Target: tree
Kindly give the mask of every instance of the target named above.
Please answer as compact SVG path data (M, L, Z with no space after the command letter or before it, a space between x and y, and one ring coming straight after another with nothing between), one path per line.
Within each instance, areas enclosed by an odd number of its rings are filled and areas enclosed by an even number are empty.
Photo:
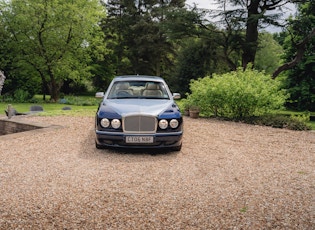
M234 30L244 30L245 32L244 37L240 44L242 48L242 65L245 70L249 62L250 63L255 63L255 58L258 47L258 39L259 29L267 25L272 25L281 26L278 20L281 15L281 12L287 3L295 1L293 0L218 0L218 3L220 3L224 11L219 15L223 17L224 24L225 24L229 27L233 26ZM271 14L276 10L280 13L275 13Z
M96 44L103 42L101 30L98 25L100 19L104 14L103 8L98 0L92 0L88 1L82 0L73 1L51 0L10 0L12 1L0 0L1 16L1 20L10 36L10 47L15 55L15 62L21 66L26 66L30 67L37 72L42 81L43 88L48 88L52 100L55 101L59 98L59 92L64 80L68 79L79 80L90 76L89 65L91 60L91 56L100 54L104 51L101 46ZM97 49L90 50L92 46Z
M173 15L177 14L178 11L184 12L185 0L155 0L149 1L141 0L137 1L117 0L109 0L106 6L108 12L108 16L103 24L103 30L110 42L108 44L116 55L115 63L117 67L117 74L124 74L128 73L158 75L163 75L168 68L172 65L172 59L175 53L175 45L168 33L168 26Z
M4 73L0 70L0 96L1 94L4 83L6 77L5 77Z
M196 79L201 78L206 76L210 76L214 73L220 73L225 72L230 70L229 64L226 60L225 47L222 45L218 45L225 39L219 31L212 27L211 29L204 31L200 38L191 38L185 39L182 43L181 47L178 51L177 56L175 60L175 64L174 73L171 75L175 77L170 80L170 85L175 85L174 89L182 94L189 92L189 84L192 79ZM210 28L211 24L206 26ZM233 56L230 54L231 58Z
M314 48L315 26L315 2L313 1L303 3L299 4L297 17L294 19L289 19L289 21L287 43L291 44L286 46L291 47L286 51L288 52L287 57L287 62L280 66L275 70L273 74L273 78L275 78L282 72L286 70L292 69L294 67L304 59L311 59L314 54L311 50Z
M259 34L259 43L258 48L255 59L256 60L255 69L262 71L265 71L265 73L271 75L275 69L283 63L282 59L284 52L283 47L274 39L272 34L265 32Z
M274 75L275 78L281 71L288 70L287 75L286 86L290 93L290 99L287 105L294 109L315 111L315 78L314 74L315 70L315 52L314 54L315 46L315 1L309 1L299 6L298 10L298 14L296 18L290 20L290 25L288 28L287 36L284 42L285 52L285 59L286 63L278 68Z
M207 74L206 70L209 69L211 60L215 62L215 58L211 58L212 56L210 52L213 50L204 43L206 42L199 39L188 39L185 46L181 50L178 55L176 67L174 74L176 78L174 79L177 83L175 88L176 92L180 92L182 95L189 91L189 84L192 79L197 79L203 77ZM176 83L170 82L174 85Z

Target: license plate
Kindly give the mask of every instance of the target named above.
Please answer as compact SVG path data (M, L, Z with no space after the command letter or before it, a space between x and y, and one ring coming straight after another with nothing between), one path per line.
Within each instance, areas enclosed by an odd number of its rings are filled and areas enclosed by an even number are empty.
M153 143L153 136L126 136L126 143Z

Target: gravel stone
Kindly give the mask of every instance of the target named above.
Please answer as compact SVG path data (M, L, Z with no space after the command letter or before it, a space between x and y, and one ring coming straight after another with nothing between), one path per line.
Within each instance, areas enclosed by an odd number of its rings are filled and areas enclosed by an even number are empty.
M156 151L135 151L111 149L100 150L95 148L94 139L94 117L67 117L20 116L15 118L33 122L52 124L60 128L49 128L0 137L0 229L304 229L315 229L315 132L294 131L209 119L193 119L185 117L183 144L181 152Z

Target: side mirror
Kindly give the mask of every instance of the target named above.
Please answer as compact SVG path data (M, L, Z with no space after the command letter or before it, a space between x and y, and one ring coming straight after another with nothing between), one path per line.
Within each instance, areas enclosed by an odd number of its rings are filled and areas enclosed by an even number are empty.
M181 95L178 93L173 93L173 99L175 99L176 100L181 98Z
M97 92L95 95L96 98L103 98L104 96L104 92Z

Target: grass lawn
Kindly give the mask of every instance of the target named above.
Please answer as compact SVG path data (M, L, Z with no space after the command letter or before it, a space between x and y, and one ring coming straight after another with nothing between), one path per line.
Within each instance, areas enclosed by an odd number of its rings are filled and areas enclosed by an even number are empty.
M14 109L21 113L25 113L29 112L32 105L38 105L43 106L44 112L38 113L38 115L45 116L67 115L70 116L94 116L98 107L98 105L101 100L92 96L66 96L63 103L52 103L48 101L43 101L41 95L35 95L33 99L35 103L25 103L5 102L0 102L0 113L4 114L4 110L7 108L8 104L12 105ZM65 107L71 107L71 110L61 110Z
M43 116L55 116L59 115L78 116L94 116L96 112L98 106L96 105L89 106L69 105L54 103L38 103L34 104L30 103L11 103L14 109L15 109L19 112L24 113L29 112L32 105L39 105L43 107L44 111L45 112L38 113L38 115ZM8 104L4 103L1 102L0 105L1 113L5 114L4 110L7 108ZM61 109L66 106L71 108L71 110L63 110Z

